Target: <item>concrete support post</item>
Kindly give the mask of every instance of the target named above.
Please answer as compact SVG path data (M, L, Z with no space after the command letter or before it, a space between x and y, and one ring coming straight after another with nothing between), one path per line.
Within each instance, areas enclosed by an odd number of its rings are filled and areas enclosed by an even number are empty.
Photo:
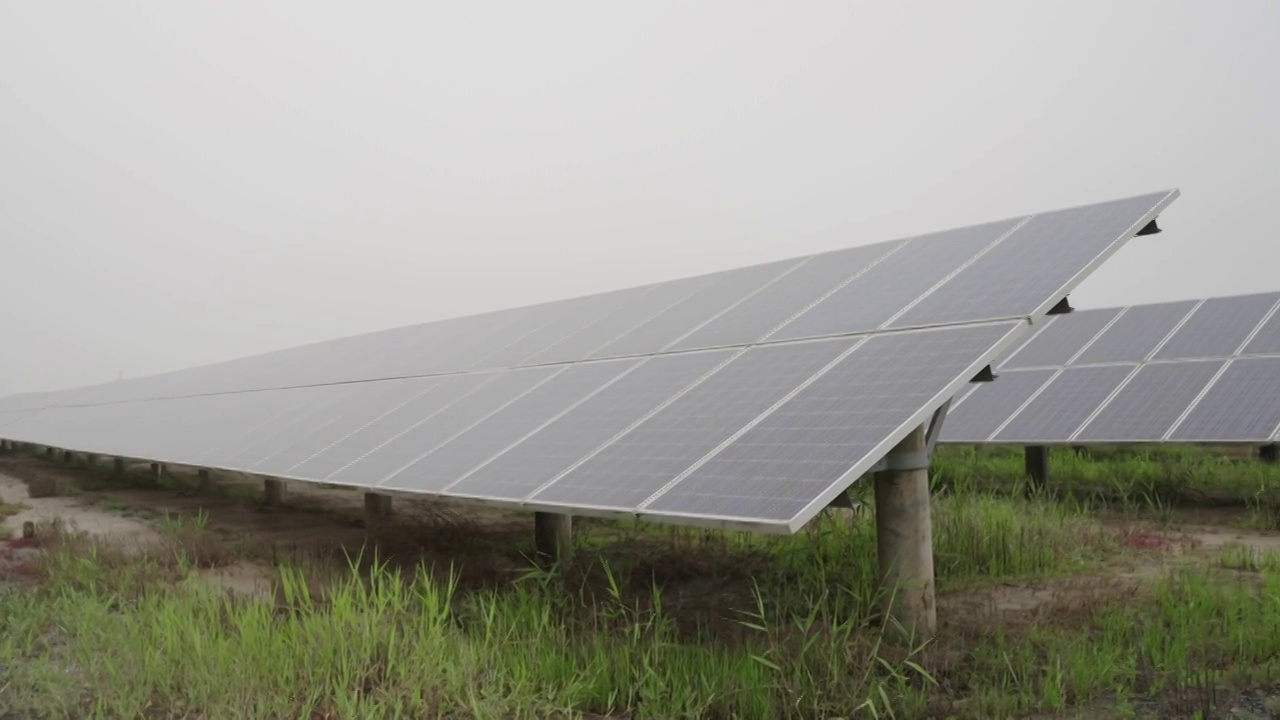
M566 514L535 512L535 548L539 563L568 567L573 554L572 517Z
M119 457L114 457L112 465L112 473L114 477L121 478L125 473L126 467L124 459Z
M1031 479L1032 487L1036 489L1043 489L1047 485L1050 474L1050 451L1048 446L1025 446L1025 467L1026 475Z
M1265 463L1275 463L1280 462L1280 444L1272 444L1261 446L1258 451L1259 460Z
M364 496L364 513L366 526L372 527L383 523L392 514L392 500L391 496L379 493L367 492Z
M278 506L283 503L284 491L284 482L281 480L270 478L264 479L264 503L268 506Z
M876 473L874 483L880 589L886 617L897 621L914 642L930 638L936 633L937 623L928 468L903 470L887 470ZM914 430L891 451L890 456L919 457L927 452L926 432L923 426Z

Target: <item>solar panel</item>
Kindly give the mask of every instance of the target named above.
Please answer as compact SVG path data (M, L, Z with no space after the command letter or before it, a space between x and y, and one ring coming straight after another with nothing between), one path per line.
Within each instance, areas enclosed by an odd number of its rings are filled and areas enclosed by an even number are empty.
M1069 439L1072 435L1131 372L1132 368L1121 366L1098 366L1066 369L1059 374L997 433L994 439L998 442L1046 442Z
M1234 360L1172 433L1170 439L1174 441L1249 441L1264 442L1275 437L1280 424L1280 357L1260 357Z
M945 422L943 435L949 442L967 442L980 443L991 437L1006 419L1031 398L1057 371L1049 369L1008 371L1001 372L995 382L981 384L952 407ZM971 395L980 395L981 401L970 404Z
M941 443L1021 442L1025 444L1135 442L1222 442L1261 443L1273 438L1280 424L1280 347L1269 357L1268 333L1279 316L1280 292L1084 311L1059 316L1000 364L996 381L979 387L959 403L942 432ZM1014 406L1018 399L1028 397L1036 379L1014 368L1025 364L1061 374L1019 413ZM1098 331L1107 318L1118 318L1099 336ZM1001 424L1005 428L993 436L987 431Z
M1244 350L1245 354L1280 354L1280 311L1274 311L1270 317L1258 330L1254 337L1249 341Z
M860 274L878 260L902 245L901 241L896 241L847 249L812 257L789 273L673 345L674 350L727 346L750 343L761 339L828 293Z
M0 400L4 437L71 449L419 494L435 494L581 514L623 514L659 520L793 532L966 384L976 371L1000 356L1088 273L1178 195L1172 191L618 290L379 331L134 380Z
M1068 316L1056 316L1028 342L1008 358L1000 363L1001 368L1036 367L1050 367L1064 365L1106 327L1119 314L1119 309L1079 311Z
M452 495L497 499L520 500L531 494L630 426L733 355L731 349L654 357L566 414L463 476L448 489Z
M1262 294L1208 299L1196 308L1187 321L1155 354L1153 359L1209 358L1233 355L1249 337L1280 299L1280 293Z
M1081 365L1114 362L1138 362L1147 358L1187 315L1196 303L1192 301L1129 307L1110 326L1106 331L1085 348L1072 363Z
M864 272L862 276L823 299L819 304L790 323L775 335L775 339L795 339L877 329L905 307L1014 228L1020 220L1008 220L912 238L905 245Z
M1090 272L1142 226L1169 199L1163 192L1090 206L1086 213L1074 208L1034 215L996 246L957 273L955 277L893 322L891 328L1031 315L1047 312L1083 274ZM1047 287L1054 287L1057 291L1046 294Z
M872 337L794 396L692 470L641 508L643 514L745 521L760 518L798 528L889 450L886 439L899 430L906 432L926 421L922 409L945 400L982 366L975 362L1022 328L1019 322L982 326L966 326Z
M1141 367L1126 385L1075 438L1082 441L1141 441L1146 438L1161 438L1223 365L1220 361L1149 364Z

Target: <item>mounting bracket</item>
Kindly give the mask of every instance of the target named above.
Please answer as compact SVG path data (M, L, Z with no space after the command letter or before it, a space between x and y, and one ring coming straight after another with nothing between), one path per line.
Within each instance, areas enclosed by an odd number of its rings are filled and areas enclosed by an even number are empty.
M1163 231L1157 226L1157 218L1154 218L1147 223L1144 227L1135 234L1136 237L1158 234Z
M968 381L972 383L987 382L992 382L996 380L998 376L995 375L991 365L987 365Z
M1055 304L1045 315L1051 315L1068 314L1074 312L1074 308L1070 305L1069 298L1065 296Z
M926 447L925 451L905 452L891 452L871 467L867 472L898 471L926 469L930 466L932 452L935 447L951 403L950 398L934 412L926 432Z

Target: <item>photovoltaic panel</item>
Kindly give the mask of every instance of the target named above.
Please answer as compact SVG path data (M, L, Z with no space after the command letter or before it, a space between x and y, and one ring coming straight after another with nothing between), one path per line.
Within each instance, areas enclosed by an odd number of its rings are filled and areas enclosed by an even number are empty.
M1130 307L1099 337L1072 362L1077 365L1113 362L1138 362L1144 360L1177 325L1195 305L1192 301Z
M780 330L773 339L794 339L873 330L881 326L907 305L1015 227L1020 220L1015 219L980 225L913 238L903 247L869 269L861 276L831 295Z
M4 435L46 445L167 462L263 473L289 479L447 495L581 514L628 514L668 521L792 531L947 397L959 395L974 369L995 360L1006 347L928 343L978 333L983 320L1002 317L1019 335L1177 193L1154 194L1155 205L1132 199L787 260L772 264L379 331L169 373L0 402L0 409L47 409L4 425ZM815 451L813 457L788 451L790 441ZM882 360L907 375L882 376ZM919 333L897 356L887 350ZM702 373L700 362L731 358ZM821 391L846 373L853 381ZM944 370L963 359L961 374ZM853 433L847 445L833 437ZM614 360L584 362L587 355ZM887 325L907 333L883 333Z
M1155 193L1101 204L1037 214L998 245L958 273L945 284L892 323L892 328L1031 315L1043 311L1063 296L1086 272L1104 259L1174 198L1177 193ZM1057 291L1046 293L1046 287L1057 287Z
M647 292L561 341L522 361L522 365L575 361L589 356L597 350L664 312L679 304L690 296L710 286L714 280L713 276L705 275L658 284Z
M1196 309L1190 317L1155 355L1153 359L1173 359L1225 357L1235 353L1280 299L1280 293L1261 294L1208 299Z
M534 503L634 510L641 502L774 404L855 343L850 339L755 347L746 351L669 405L529 499Z
M639 360L614 360L567 366L546 382L428 453L407 467L384 480L379 486L391 489L429 493L439 492L522 437L589 396L637 365Z
M1064 365L1121 312L1119 308L1077 311L1068 315L1056 315L1028 342L1000 364L1002 368L1049 367Z
M815 256L783 277L672 346L676 350L725 346L755 342L819 299L868 267L902 243L896 241L847 249Z
M279 445L277 451L257 462L249 469L264 474L289 475L291 470L350 434L435 386L436 380L408 379L362 383L353 395L332 408L319 424L304 428L298 428L291 443Z
M793 259L785 261L741 268L718 274L713 284L591 354L592 358L613 357L654 353L660 351L755 293L762 291L775 281L805 261Z
M873 336L791 399L645 507L644 513L672 514L731 519L762 518L798 527L823 508L835 493L831 491L854 468L866 469L888 450L888 438L924 422L923 413L939 405L977 370L974 360L992 352L1021 325L1017 322Z
M1020 407L1055 374L1055 370L1049 369L1031 370L1003 371L999 373L997 380L989 383L975 383L974 398L967 397L952 407L943 426L943 437L950 442L982 442L989 438L1009 416ZM975 402L967 402L975 398L981 398Z
M1098 366L1066 369L1055 378L1019 412L1012 419L993 439L997 442L1056 442L1068 440L1072 435L1124 380L1133 369L1126 366Z
M493 378L491 373L439 377L433 386L383 415L358 428L301 464L291 469L290 474L328 479L332 475L374 450L462 400Z
M1081 441L1139 441L1149 438L1161 438L1181 415L1223 365L1221 361L1152 364L1144 365L1130 381L1077 436Z
M530 494L621 432L733 355L730 349L653 357L578 406L472 472L449 489L453 495L519 500Z
M545 366L524 369L496 371L481 376L475 389L461 401L430 415L425 415L398 434L392 434L365 455L356 458L327 477L328 481L346 484L376 484L401 470L469 428L536 389L564 370L563 366Z
M1250 341L1244 350L1244 354L1280 354L1280 312L1276 312L1267 320Z
M601 321L610 314L630 304L645 303L644 297L653 287L645 286L566 300L556 303L554 318L544 325L532 328L529 332L472 365L470 369L487 369L511 367L526 363L532 357L566 340L593 323Z
M1249 441L1264 442L1273 437L1280 424L1280 356L1236 359L1219 378L1174 431L1169 439L1176 441Z
M244 470L250 468L274 454L278 449L298 440L312 429L332 420L335 407L362 390L364 384L343 384L311 387L282 391L294 397L293 408L285 415L280 417L237 446L218 450L216 456L204 460L218 467L236 470Z

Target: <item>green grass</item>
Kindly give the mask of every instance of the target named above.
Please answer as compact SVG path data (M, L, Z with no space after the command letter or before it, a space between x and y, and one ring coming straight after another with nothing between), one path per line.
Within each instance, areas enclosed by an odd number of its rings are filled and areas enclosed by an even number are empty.
M165 541L139 556L55 529L41 528L48 544L35 570L41 582L24 590L0 590L0 711L52 717L387 718L665 718L1004 717L1096 711L1095 717L1208 716L1220 711L1236 689L1276 688L1280 671L1280 554L1234 544L1204 562L1177 562L1147 579L1107 579L1114 560L1159 562L1166 548L1132 549L1112 517L1115 510L1170 524L1199 495L1258 509L1254 482L1265 496L1277 486L1276 470L1252 463L1224 463L1198 452L1090 458L1055 452L1053 487L1029 496L1021 485L1021 453L974 453L951 447L937 461L933 548L945 624L929 643L902 642L899 629L882 623L876 577L876 538L867 482L853 488L864 506L850 513L828 513L796 536L772 537L604 521L579 521L575 563L564 575L499 561L530 552L525 534L517 541L475 527L423 529L457 564L366 553L338 566L320 559L276 558L276 587L262 598L233 595L210 582L204 569L255 557L253 545L231 545L209 530L209 516L164 515L157 523ZM1035 610L989 609L1011 587L1036 601ZM1036 587L1061 588L1061 593L1032 597Z

